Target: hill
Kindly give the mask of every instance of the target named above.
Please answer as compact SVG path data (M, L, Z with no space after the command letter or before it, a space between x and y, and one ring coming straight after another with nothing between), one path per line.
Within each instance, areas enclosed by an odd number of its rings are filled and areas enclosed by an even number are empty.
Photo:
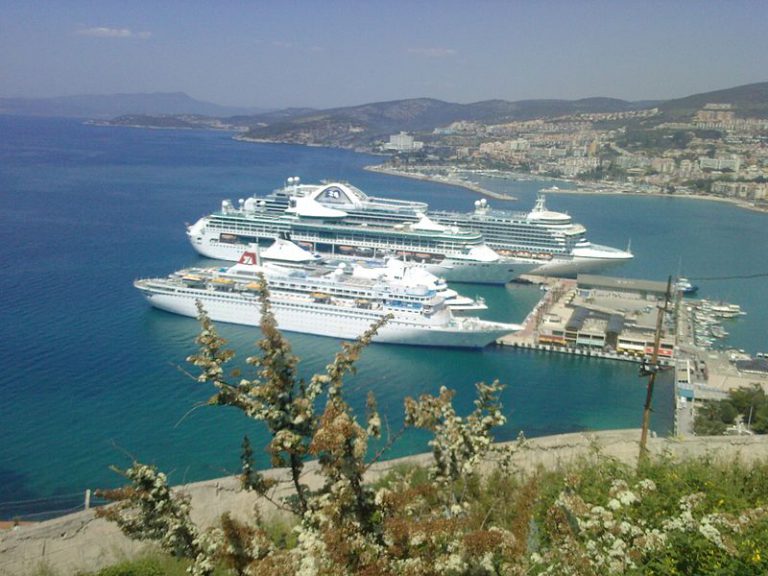
M274 121L262 117L245 136L249 138L344 146L365 145L398 131L430 132L436 128L460 121L472 121L491 124L545 117L553 117L582 112L614 112L635 109L635 105L626 101L608 98L592 98L572 101L566 100L529 100L513 102L501 100L491 100L468 104L457 104L429 98L419 98L375 103L296 114Z
M657 106L667 120L680 120L690 117L698 110L708 103L722 103L731 104L739 117L768 118L768 82L763 82L693 95L683 98L665 101Z
M0 99L0 113L80 117L102 119L111 118L111 124L156 127L223 128L243 131L245 139L276 141L353 148L366 148L392 134L402 131L419 133L423 139L435 129L460 121L495 124L536 119L550 119L581 113L615 113L657 107L661 113L651 118L636 120L617 120L621 125L642 129L651 128L661 122L689 120L697 110L709 103L730 103L739 117L768 117L768 81L689 96L664 102L652 101L632 102L613 98L597 97L574 100L552 99L509 101L497 99L465 104L453 103L431 98L418 98L370 103L354 106L320 110L308 108L291 108L280 110L239 109L196 100L183 93L124 94L80 96L43 99Z

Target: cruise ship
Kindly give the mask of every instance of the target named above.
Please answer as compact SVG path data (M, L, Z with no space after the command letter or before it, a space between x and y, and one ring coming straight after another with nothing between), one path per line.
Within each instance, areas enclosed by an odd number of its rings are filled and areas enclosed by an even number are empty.
M236 261L247 246L254 243L265 247L280 237L287 238L324 257L355 259L364 258L382 258L394 255L449 281L495 284L505 284L541 264L530 259L502 257L486 244L481 233L436 222L423 213L415 214L404 210L401 218L396 212L382 210L382 218L367 218L360 214L353 214L327 201L335 194L353 190L347 185L320 186L319 194L305 194L307 187L290 178L290 190L283 190L283 196L272 195L262 199L254 197L241 201L236 208L229 200L224 200L220 210L202 218L187 228L187 235L193 247L204 256L216 259ZM395 201L392 206L409 206Z
M592 243L586 238L586 227L573 221L571 216L565 213L547 210L545 192L540 192L533 209L528 212L491 209L485 198L475 201L474 211L467 213L445 212L431 212L431 216L439 222L453 222L464 228L482 233L488 245L495 249L500 255L538 260L540 265L531 271L532 274L561 277L574 277L579 274L601 272L630 261L633 257L630 251Z
M134 283L151 305L159 309L190 317L197 316L197 302L201 303L213 321L258 326L261 320L261 295L266 281L272 311L281 330L352 340L360 336L373 324L387 315L392 316L373 338L373 342L426 346L481 348L495 341L502 336L520 330L520 325L487 321L474 317L456 317L446 303L446 297L432 287L414 283L390 281L381 276L372 277L356 272L356 265L343 265L331 270L290 268L261 262L257 252L246 250L236 264L227 268L192 268L179 271L165 278L141 279Z
M485 199L476 200L474 211L466 213L441 211L430 211L427 203L369 196L351 184L339 182L304 184L297 178L288 178L285 186L264 197L253 197L241 202L237 208L227 203L221 211L231 217L262 213L281 214L301 199L307 198L329 209L344 212L346 223L361 226L391 226L404 222L416 224L426 218L435 226L460 229L481 234L487 245L519 267L524 262L527 273L551 276L574 277L580 273L595 273L630 261L634 257L629 251L591 243L586 237L585 226L574 222L568 214L547 210L544 191L540 193L532 211L509 211L492 209Z

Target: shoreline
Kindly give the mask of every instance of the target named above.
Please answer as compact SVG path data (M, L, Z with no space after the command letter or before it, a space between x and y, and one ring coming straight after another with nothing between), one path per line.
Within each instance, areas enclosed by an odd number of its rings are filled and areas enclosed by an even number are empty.
M701 194L669 194L628 190L611 190L610 187L620 185L614 182L606 182L601 189L588 189L599 185L560 177L541 177L536 175L524 174L527 179L545 181L560 181L579 187L575 189L546 189L547 193L563 194L606 195L623 195L679 198L727 203L749 211L768 214L768 206L760 207L750 202L740 199ZM489 190L473 182L447 177L435 176L418 172L408 172L380 165L363 166L363 170L394 176L460 187L490 198L505 201L518 201L517 197L509 194ZM108 121L88 120L86 124L101 126L110 126L167 130L206 130L234 132L233 140L246 143L280 144L324 148L339 148L336 146L254 138L245 136L243 132L228 126L220 128L208 126L172 127L141 125L112 124ZM520 176L520 173L499 171L500 174ZM351 149L350 150L375 156L374 152Z
M515 201L519 198L508 194L492 191L484 188L475 183L464 180L445 177L435 176L418 172L406 172L380 165L363 166L364 170L393 176L413 179L460 187L477 193L481 195L500 200L507 201Z
M91 572L105 568L127 558L137 558L155 545L151 542L132 540L123 534L116 524L95 516L93 508L41 522L22 526L0 533L0 576L36 576L43 567L52 575ZM641 432L638 428L576 432L526 439L521 449L512 456L515 468L523 478L541 469L556 470L585 457L609 458L631 466L636 464ZM190 498L192 518L202 528L217 526L222 513L228 512L241 521L249 521L255 507L266 517L277 517L279 513L273 504L251 492L243 491L236 476L227 476L193 483L172 485L173 492L186 494ZM657 437L652 428L647 448L652 456L680 460L716 456L716 460L740 457L746 462L760 461L768 456L768 436ZM432 460L432 453L422 453L406 457L378 462L367 473L366 481L374 482L393 467L405 463L425 466ZM267 469L264 474L279 481L278 496L288 496L291 492L287 469ZM315 460L305 467L305 479L308 485L318 487L324 482ZM496 464L486 459L481 465L481 473L489 473Z
M595 189L584 188L585 184L578 181L561 179L562 181L581 187L576 189L546 189L546 193L561 194L568 194L575 195L579 194L590 195L627 196L642 196L663 198L666 197L676 199L686 199L704 201L711 201L732 204L741 208L764 213L768 212L768 207L764 208L758 207L748 201L732 198L703 194L668 194L656 192L649 192L629 190Z
M759 207L747 201L733 198L701 194L668 194L653 192L636 191L631 189L613 190L610 186L616 186L616 183L606 183L601 189L590 189L590 186L598 186L573 180L558 178L546 178L530 176L530 180L549 181L555 180L579 187L574 189L554 188L547 188L542 191L551 194L588 195L628 196L644 196L658 198L688 199L702 201L711 201L731 204L739 208L768 215L768 207ZM500 200L511 201L519 199L508 194L488 190L474 183L464 180L430 175L419 172L407 172L379 165L364 166L365 170L388 175L461 187L485 196Z

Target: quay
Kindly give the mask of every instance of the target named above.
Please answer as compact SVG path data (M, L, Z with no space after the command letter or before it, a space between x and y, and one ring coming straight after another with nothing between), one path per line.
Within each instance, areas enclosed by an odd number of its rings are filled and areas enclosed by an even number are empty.
M666 282L660 282L588 275L579 275L577 280L533 277L527 279L541 286L543 295L522 323L522 330L499 339L499 345L547 353L557 353L637 363L640 369L650 361L655 348L655 334L659 308L663 306L667 286ZM708 301L691 299L674 290L663 322L656 369L673 371L675 392L675 435L682 437L692 436L696 410L706 401L726 399L731 390L760 386L768 393L768 358L753 359L740 351L715 349L713 345L715 338L704 333L705 329L721 338L727 334L711 315L702 315L702 310L715 310L729 318L742 314L737 305L713 306Z

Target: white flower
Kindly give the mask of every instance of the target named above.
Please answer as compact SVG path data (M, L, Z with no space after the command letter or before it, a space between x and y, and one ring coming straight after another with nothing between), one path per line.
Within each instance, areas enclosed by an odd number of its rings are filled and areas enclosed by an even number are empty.
M635 503L640 501L637 495L632 492L628 490L625 490L618 493L617 496L619 500L624 506L628 506Z
M699 533L705 538L720 548L725 550L725 546L722 540L721 534L715 526L707 521L709 519L704 519L698 528Z

